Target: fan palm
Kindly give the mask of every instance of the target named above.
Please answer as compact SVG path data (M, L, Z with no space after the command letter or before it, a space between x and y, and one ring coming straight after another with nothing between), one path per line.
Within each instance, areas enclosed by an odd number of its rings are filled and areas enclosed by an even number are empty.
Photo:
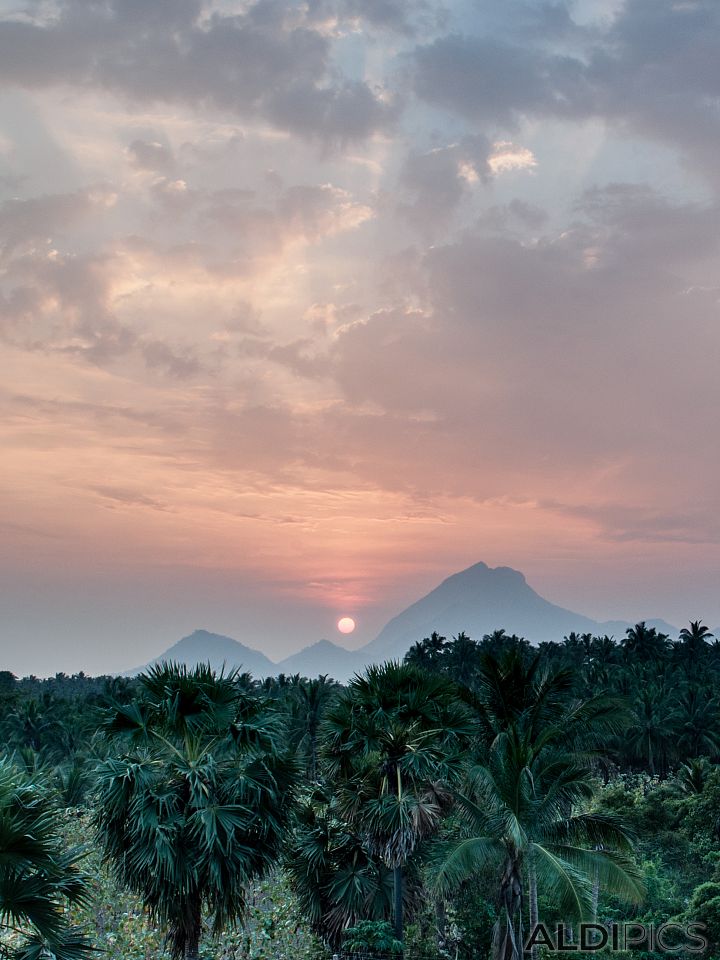
M619 822L609 817L579 812L593 797L593 784L586 771L568 751L548 745L538 749L528 732L514 725L493 740L486 762L473 768L468 781L468 791L457 798L462 817L462 834L459 840L440 845L435 855L437 891L444 894L490 865L498 869L498 915L493 938L493 960L520 960L523 949L522 900L526 876L531 880L530 922L537 923L537 901L532 899L533 885L551 895L565 917L586 917L592 913L592 883L596 877L615 893L636 901L643 893L636 871L629 858L630 838Z
M107 759L98 767L98 798L96 824L103 851L121 881L141 896L154 915L169 927L168 940L173 957L196 960L204 908L212 915L214 934L243 914L247 883L267 870L277 858L290 812L296 772L294 762L278 751L280 730L261 699L243 692L234 674L216 676L208 665L191 670L175 665L161 665L140 678L141 699L112 711L105 725L106 735L119 743L120 755Z
M292 887L298 898L301 910L315 932L334 949L339 949L344 929L364 920L382 920L391 916L393 904L393 874L379 855L371 853L363 839L338 813L337 804L329 790L317 789L297 807L292 841L286 849L285 863Z
M319 731L323 716L332 698L340 686L326 675L321 675L315 679L308 679L297 677L290 690L287 702L290 743L304 761L308 776L312 782L318 780L318 751Z
M52 955L58 960L79 960L93 951L79 931L68 924L65 909L68 904L87 902L89 895L88 879L80 870L81 851L67 848L57 828L56 813L50 794L40 782L31 779L6 760L0 760L0 933L14 935L18 944L13 949L0 945L0 955L26 960Z
M476 730L468 708L459 700L456 686L442 676L430 674L410 664L389 663L369 667L364 675L355 677L327 713L324 728L326 770L336 791L339 812L365 839L370 851L379 855L394 872L395 902L394 910L396 939L403 940L403 869L420 841L436 830L449 803L448 785L462 767L460 756Z

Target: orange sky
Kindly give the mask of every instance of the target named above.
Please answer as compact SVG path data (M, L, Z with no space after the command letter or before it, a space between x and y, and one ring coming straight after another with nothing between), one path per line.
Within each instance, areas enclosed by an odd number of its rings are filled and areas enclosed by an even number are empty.
M3 581L1 642L7 666L18 672L125 669L145 661L197 626L229 634L278 658L324 636L339 641L335 620L346 613L358 621L350 644L369 642L389 618L451 573L479 560L516 567L548 599L600 619L653 617L720 624L718 394L720 206L716 159L720 127L708 105L717 94L717 4L636 0L567 4L420 5L391 0L365 5L346 0L301 4L112 2L91 11L70 0L59 7L0 10L0 300Z

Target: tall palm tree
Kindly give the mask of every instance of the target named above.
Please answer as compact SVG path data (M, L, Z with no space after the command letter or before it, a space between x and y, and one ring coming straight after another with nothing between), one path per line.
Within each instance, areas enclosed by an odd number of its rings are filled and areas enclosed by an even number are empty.
M326 709L339 688L339 684L323 675L313 679L295 677L287 699L289 738L289 742L303 761L311 781L318 780L318 742L320 726Z
M379 855L393 871L395 932L398 940L403 940L403 871L419 843L437 829L450 801L447 787L461 768L461 757L476 729L468 709L459 699L454 684L442 676L430 674L410 664L391 663L369 667L363 676L355 676L327 713L324 726L324 753L326 770L337 795L338 811L364 839L370 851Z
M702 624L701 620L690 622L689 628L684 628L680 631L678 643L675 648L679 662L689 675L694 677L709 649L709 641L713 639L713 635L708 627Z
M66 909L69 904L86 903L89 899L89 881L80 868L81 851L68 848L57 827L57 812L47 788L3 759L0 763L0 933L14 932L23 942L9 955L21 960L51 955L58 960L80 960L94 951L79 931L68 923Z
M636 901L643 894L638 874L629 858L630 838L617 820L582 811L593 797L592 779L571 752L549 745L538 748L528 731L515 724L494 740L485 762L475 767L468 778L468 790L458 798L464 824L460 838L439 846L434 858L437 866L436 888L445 894L490 865L498 869L498 915L493 938L493 960L520 960L523 950L522 900L526 877L531 880L530 922L537 923L537 895L531 892L540 888L553 898L564 917L585 918L592 913L592 887L595 876L615 893Z
M481 646L464 632L460 632L446 645L443 655L443 667L448 676L457 683L465 687L471 686L477 670L481 654Z
M515 647L499 657L484 656L476 685L477 695L474 702L485 738L484 760L505 736L521 737L533 754L539 756L545 751L562 749L568 762L572 761L582 770L607 762L607 744L629 718L629 712L625 700L603 693L579 699L574 693L575 679L572 670L566 667L553 668L549 665L547 652L540 652L530 659L525 651ZM537 875L534 869L527 871L531 922L537 921ZM577 638L577 643L590 642L592 638ZM533 959L538 951L533 948Z
M643 661L662 660L667 657L670 647L670 641L666 634L660 633L653 627L648 627L645 621L640 621L633 627L626 629L626 635L622 642L623 649L626 659Z
M435 670L440 668L443 655L447 645L447 639L434 630L430 637L426 637L412 645L405 656L404 661L429 670Z
M624 742L631 756L643 762L652 776L664 773L667 768L669 756L673 746L673 729L671 719L671 706L668 700L655 685L649 684L640 689L633 704L633 718L625 733Z
M214 934L242 915L248 881L266 872L278 857L291 810L296 774L295 764L279 747L281 731L263 699L245 692L234 674L216 676L208 665L190 669L172 664L155 667L140 678L141 698L136 702L118 707L106 718L105 731L120 753L104 761L98 768L98 802L94 819L103 851L121 882L140 895L153 914L169 927L168 940L173 957L197 960L204 909L212 916Z
M691 685L679 698L670 718L676 748L681 756L689 758L696 758L700 756L716 757L720 751L720 719L718 715L718 703L710 691L701 689Z

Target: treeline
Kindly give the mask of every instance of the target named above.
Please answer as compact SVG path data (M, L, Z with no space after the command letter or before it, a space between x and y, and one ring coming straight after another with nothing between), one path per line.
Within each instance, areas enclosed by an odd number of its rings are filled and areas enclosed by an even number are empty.
M551 669L568 669L572 675L572 695L581 698L604 692L622 697L630 711L621 734L608 745L608 755L617 770L665 776L671 768L686 759L703 755L717 761L720 756L720 643L699 620L682 630L677 642L641 621L617 642L613 637L571 633L558 643L545 643L534 649L527 641L499 630L477 642L461 633L450 640L435 633L412 646L405 660L444 675L473 690L482 672L483 658L489 654L497 656L510 649L520 651L527 662L539 651Z
M171 957L197 960L208 936L243 922L253 884L267 876L291 891L298 922L317 937L317 958L330 955L519 960L527 931L538 922L569 927L580 919L706 922L710 958L720 942L720 791L717 644L701 623L692 623L676 643L640 623L621 640L574 634L539 649L500 630L476 642L461 633L451 640L435 634L413 645L404 662L372 666L343 686L328 678L280 677L259 681L239 672L218 675L207 667L160 666L137 678L17 678L0 672L0 732L5 746L0 764L0 956L78 960L92 949L94 887L63 830L63 811L72 810L118 885L134 893L165 931Z

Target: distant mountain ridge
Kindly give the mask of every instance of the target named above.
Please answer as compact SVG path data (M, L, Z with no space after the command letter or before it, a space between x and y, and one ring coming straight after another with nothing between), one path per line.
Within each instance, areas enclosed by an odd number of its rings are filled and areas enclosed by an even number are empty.
M477 639L499 628L524 637L533 643L558 641L571 632L622 635L632 624L621 621L599 622L551 603L543 598L529 586L523 574L509 567L492 568L481 562L445 579L440 585L390 621L375 639L362 649L365 654L393 658L402 656L413 643L435 630L447 636L456 635L460 630ZM676 628L658 619L647 623L676 636Z
M258 677L299 674L312 677L325 674L343 682L370 663L402 658L412 644L435 631L450 637L461 631L476 639L499 628L524 637L534 643L558 641L571 632L614 635L618 640L632 624L621 620L599 622L551 603L543 598L529 586L523 574L509 567L491 568L482 561L447 578L434 589L389 621L374 640L358 650L350 651L324 639L276 663L264 654L229 637L198 629L183 638L151 662L128 673L135 674L154 664L171 660L192 665L198 662L209 662L213 668L239 668ZM675 638L679 629L661 620L648 619L645 623Z

